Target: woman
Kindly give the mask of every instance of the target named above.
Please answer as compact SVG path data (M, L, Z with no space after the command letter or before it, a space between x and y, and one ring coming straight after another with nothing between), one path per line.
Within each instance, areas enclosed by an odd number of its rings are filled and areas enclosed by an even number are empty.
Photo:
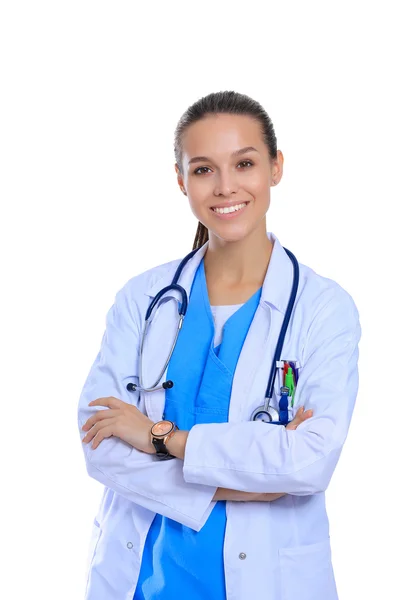
M266 215L270 202L270 187L279 184L283 169L283 154L278 150L273 125L263 108L249 97L233 92L220 92L202 98L186 111L176 129L175 153L178 184L199 222L193 249L198 249L184 266L178 281L189 297L186 315L167 369L156 386L175 338L179 312L185 303L178 288L166 292L153 309L143 345L142 377L139 356L147 308L160 291L170 284L182 259L160 265L130 279L118 293L109 311L101 348L85 383L79 403L79 420L88 474L106 486L95 522L86 596L90 600L170 600L178 595L193 600L335 600L337 595L331 561L329 531L324 496L346 437L358 389L358 344L361 333L357 308L349 294L337 283L300 264L296 295L278 364L270 410L274 424L252 419L263 404L269 371L293 287L294 263L275 235L266 231ZM138 386L161 388L154 391L139 390Z

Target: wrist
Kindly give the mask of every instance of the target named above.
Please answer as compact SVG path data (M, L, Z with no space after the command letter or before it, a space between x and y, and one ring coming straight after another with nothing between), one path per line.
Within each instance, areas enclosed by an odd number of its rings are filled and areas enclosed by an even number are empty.
M177 430L173 436L167 440L166 445L167 449L171 454L177 458L184 460L185 452L186 445L189 432L187 431Z
M156 452L155 448L152 442L152 438L151 429L154 424L154 422L151 422L148 431L148 446L146 452L149 454L155 454Z

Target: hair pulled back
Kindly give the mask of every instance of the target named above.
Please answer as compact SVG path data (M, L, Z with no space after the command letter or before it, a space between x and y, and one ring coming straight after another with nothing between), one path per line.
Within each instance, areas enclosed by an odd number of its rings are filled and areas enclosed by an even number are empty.
M263 139L268 149L270 158L273 160L277 158L277 141L272 121L267 113L259 103L246 95L231 91L222 91L213 93L201 98L189 107L181 117L175 130L174 145L175 160L181 173L183 173L182 164L182 141L183 135L189 126L212 114L235 114L248 116L256 120L260 125L262 131ZM201 247L209 239L208 230L201 222L199 222L193 245L193 250Z

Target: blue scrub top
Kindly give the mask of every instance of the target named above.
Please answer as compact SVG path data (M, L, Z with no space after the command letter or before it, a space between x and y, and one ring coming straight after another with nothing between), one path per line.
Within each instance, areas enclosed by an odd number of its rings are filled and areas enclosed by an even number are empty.
M214 323L210 307L203 258L196 272L192 286L186 316L168 368L167 378L176 382L173 388L166 390L164 418L173 421L183 430L190 430L195 424L227 422L233 377L239 355L261 297L261 288L226 321L221 344L214 349ZM223 551L226 520L226 501L218 501L206 522L199 532L161 515L156 515L147 535L138 582L133 600L176 600L177 590L190 600L226 600Z

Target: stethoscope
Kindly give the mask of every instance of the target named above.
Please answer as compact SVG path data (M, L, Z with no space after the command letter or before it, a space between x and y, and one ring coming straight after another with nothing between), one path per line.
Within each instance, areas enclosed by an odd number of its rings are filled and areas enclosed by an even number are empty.
M145 316L145 323L140 346L139 359L139 384L128 383L126 387L131 393L136 391L150 393L158 390L172 388L174 384L170 379L159 385L162 378L167 368L176 345L179 333L182 327L188 304L188 300L186 290L178 284L182 271L188 261L192 258L199 248L196 248L183 259L177 269L171 284L160 290L150 303ZM178 309L179 320L173 344L160 375L152 387L147 388L142 385L143 380L142 375L143 350L150 317L154 309L162 297L173 289L181 294L181 302ZM254 410L250 420L285 425L289 422L289 387L281 386L281 396L279 402L279 411L270 406L277 371L288 325L291 317L299 283L299 267L297 259L292 252L284 248L292 263L294 271L292 289L272 363L267 387L265 395L264 404Z

